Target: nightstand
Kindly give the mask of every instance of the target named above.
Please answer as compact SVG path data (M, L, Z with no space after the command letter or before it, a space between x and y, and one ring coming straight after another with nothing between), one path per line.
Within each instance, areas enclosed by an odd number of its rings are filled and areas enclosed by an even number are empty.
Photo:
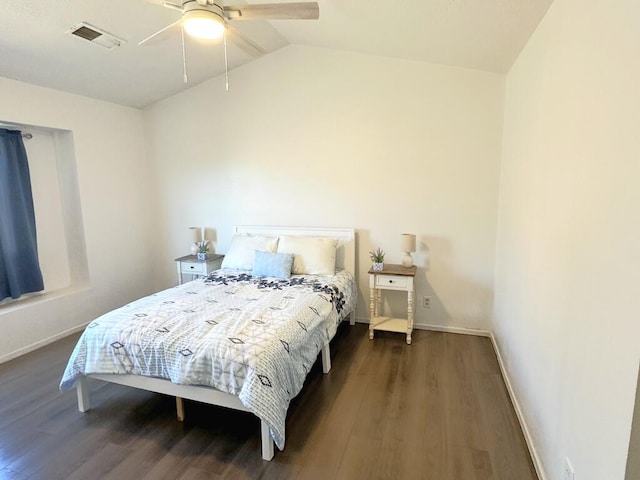
M212 254L205 260L198 260L196 255L188 255L175 259L177 266L178 280L179 284L183 284L183 275L187 274L191 275L193 279L198 276L206 276L210 273L220 268L224 255Z
M381 330L402 333L406 333L406 340L407 344L411 344L411 340L414 318L414 305L415 301L414 284L414 280L417 270L417 266L405 267L401 265L388 264L384 264L383 271L377 271L369 270L370 304L371 319L369 325L369 338L374 339L374 330ZM382 298L382 290L391 290L407 292L407 318L395 318L382 316L381 308Z

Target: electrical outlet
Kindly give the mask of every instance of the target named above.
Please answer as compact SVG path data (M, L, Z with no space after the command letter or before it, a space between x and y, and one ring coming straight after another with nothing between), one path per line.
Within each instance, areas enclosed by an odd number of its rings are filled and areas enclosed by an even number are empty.
M431 297L429 296L424 296L423 299L423 308L431 309Z
M572 466L570 461L568 457L565 457L563 476L563 480L574 480L575 478L575 474Z

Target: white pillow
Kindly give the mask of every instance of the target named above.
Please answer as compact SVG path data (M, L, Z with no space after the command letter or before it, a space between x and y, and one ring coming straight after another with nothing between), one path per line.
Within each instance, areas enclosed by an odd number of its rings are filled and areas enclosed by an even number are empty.
M278 237L274 236L259 236L240 234L236 234L232 239L230 246L222 261L221 268L244 270L253 270L254 255L256 250L268 252L275 252L278 241Z
M314 274L335 275L335 270L337 239L333 238L297 236L284 236L279 239L277 252L282 253L292 253L295 255L292 270L292 274Z

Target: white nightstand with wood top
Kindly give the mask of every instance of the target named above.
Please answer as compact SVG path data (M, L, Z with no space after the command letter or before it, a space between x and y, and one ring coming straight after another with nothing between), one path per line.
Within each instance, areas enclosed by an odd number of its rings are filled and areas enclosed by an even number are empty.
M214 254L210 254L206 260L199 260L196 255L189 255L181 257L175 259L177 266L178 280L179 284L183 284L183 274L190 274L192 279L198 276L207 276L212 272L220 268L224 255Z
M407 344L411 344L411 340L414 318L414 306L415 302L414 281L417 270L417 266L405 267L401 265L389 264L384 264L383 270L379 271L369 270L370 304L370 311L371 317L369 327L369 338L374 339L374 330L381 330L402 333L406 333L406 340ZM382 300L382 290L388 290L403 291L407 292L407 318L395 318L382 316L381 306Z

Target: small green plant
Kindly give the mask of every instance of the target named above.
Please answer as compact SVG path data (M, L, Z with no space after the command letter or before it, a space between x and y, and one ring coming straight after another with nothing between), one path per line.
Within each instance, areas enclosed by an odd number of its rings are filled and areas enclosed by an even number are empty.
M198 248L198 253L208 253L209 249L209 242L207 241L197 241L199 242L195 242Z
M373 250L369 252L370 257L373 263L383 263L385 254L383 250L379 247L375 250Z

